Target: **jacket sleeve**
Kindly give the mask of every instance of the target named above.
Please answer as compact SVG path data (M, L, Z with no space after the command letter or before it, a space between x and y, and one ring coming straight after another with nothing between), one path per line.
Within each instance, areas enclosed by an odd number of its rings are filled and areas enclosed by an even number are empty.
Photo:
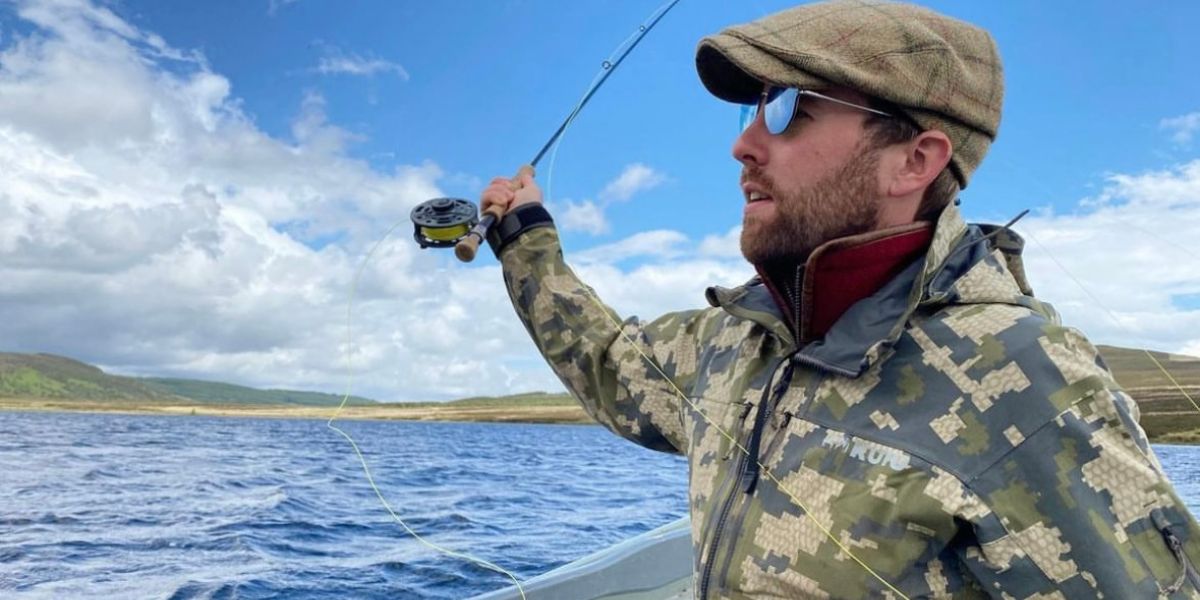
M987 508L975 522L980 551L967 553L964 563L994 596L1010 598L1200 598L1200 575L1193 569L1200 557L1200 529L1170 484L1138 424L1136 403L1102 374L1080 381L1093 389L1019 445L972 484Z
M614 311L603 304L564 262L557 232L551 225L523 232L499 251L506 287L517 313L545 359L569 391L594 419L619 435L651 449L678 453L687 447L682 418L684 397L693 383L696 366L696 338L693 330L699 321L700 311L671 313L645 325L634 318L622 322Z

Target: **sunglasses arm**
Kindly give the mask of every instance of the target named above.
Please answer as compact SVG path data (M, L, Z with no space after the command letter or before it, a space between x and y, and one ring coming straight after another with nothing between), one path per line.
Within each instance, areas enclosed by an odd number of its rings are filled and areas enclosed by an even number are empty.
M892 117L894 116L886 112L843 100L830 96L816 92L807 90L799 90L799 95L809 96L818 98L845 106L857 109L886 117Z

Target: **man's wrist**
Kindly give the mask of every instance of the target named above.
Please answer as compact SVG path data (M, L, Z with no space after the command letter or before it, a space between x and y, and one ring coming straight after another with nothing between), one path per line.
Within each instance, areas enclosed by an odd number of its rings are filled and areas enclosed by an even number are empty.
M541 227L553 227L554 223L549 213L541 203L533 203L520 206L509 212L488 231L487 241L498 259L502 250L527 231Z

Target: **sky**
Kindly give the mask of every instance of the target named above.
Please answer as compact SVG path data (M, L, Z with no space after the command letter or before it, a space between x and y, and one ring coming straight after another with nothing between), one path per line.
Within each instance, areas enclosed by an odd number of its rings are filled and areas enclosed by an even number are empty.
M660 1L457 0L453 2L266 0L188 2L35 0L0 3L0 282L0 351L61 353L119 374L213 379L248 385L362 394L385 402L562 390L515 317L490 252L464 266L447 251L420 250L412 240L408 212L423 200L446 195L477 200L485 183L530 161L596 76L602 62L660 6ZM968 220L1002 223L1026 208L1032 212L1014 228L1027 238L1026 263L1036 293L1096 342L1200 355L1200 82L1193 58L1200 55L1200 3L1188 2L1074 4L1013 0L1000 3L936 1L927 6L982 26L996 37L1006 72L1006 97L999 137L961 198ZM652 319L666 312L702 306L705 286L741 284L753 273L737 251L742 199L731 149L740 111L708 95L694 74L694 49L700 37L792 5L770 0L681 0L596 95L538 171L569 262L622 315Z

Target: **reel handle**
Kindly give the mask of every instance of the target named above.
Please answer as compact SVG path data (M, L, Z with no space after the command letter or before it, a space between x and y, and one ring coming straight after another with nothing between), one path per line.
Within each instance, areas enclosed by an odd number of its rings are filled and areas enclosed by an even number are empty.
M490 205L480 220L455 246L455 255L461 262L471 262L475 257L479 247L486 238L487 233L493 225L501 219L504 215L506 208L496 205ZM530 165L524 165L518 171L517 175L510 180L510 188L514 191L520 189L519 180L527 171L530 176L534 176L534 168Z

